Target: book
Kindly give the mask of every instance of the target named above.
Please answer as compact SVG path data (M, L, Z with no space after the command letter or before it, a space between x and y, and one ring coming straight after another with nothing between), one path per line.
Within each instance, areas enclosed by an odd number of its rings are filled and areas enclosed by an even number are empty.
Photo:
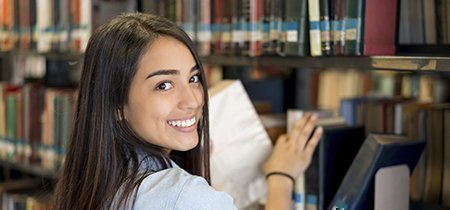
M252 56L257 56L261 55L262 51L262 41L263 33L262 35L263 29L263 19L262 21L263 16L262 12L263 0L250 0L250 27L249 31L250 35L250 40L249 55Z
M330 4L330 36L331 54L334 55L339 55L343 54L343 49L345 41L345 24L344 20L345 10L345 0L335 0L329 2Z
M341 99L340 103L339 114L345 119L346 123L350 126L355 126L364 124L364 117L362 113L364 113L364 111L366 99L365 97L355 97L351 98L347 98Z
M212 24L211 28L212 32L211 43L212 52L215 54L221 54L222 52L222 38L221 32L222 34L222 28L223 4L223 0L212 0L211 3L212 7L211 8L211 19L213 23Z
M443 163L444 153L443 149L445 145L444 144L444 110L446 107L442 105L437 105L427 111L426 123L427 129L426 138L427 144L425 156L426 162L424 192L424 196L423 201L431 203L435 203L440 202L442 192L443 180Z
M346 5L344 21L345 19L345 34L344 55L361 55L363 51L362 51L361 47L362 43L363 24L364 0L346 0Z
M199 19L197 31L198 44L199 54L203 56L209 55L211 52L211 0L202 0L200 1L199 10Z
M271 52L270 28L272 19L273 18L274 8L274 1L276 0L261 0L262 4L262 12L261 17L262 21L262 25L261 34L262 32L261 41L261 53L264 54L270 54Z
M294 202L294 207L296 210L313 209L317 209L319 205L318 203L319 199L319 166L320 156L317 148L316 149L309 167L304 173L295 178L294 194L293 198ZM329 111L323 110L311 110L311 111L291 109L287 111L287 133L291 133L294 126L297 121L307 112L309 112L317 114L319 119L317 125L318 126L323 126L326 130L327 128L340 127L345 126L344 118L338 117L333 117L333 113Z
M330 204L354 158L357 154L365 138L365 131L364 126L343 126L341 127L334 127L329 128L325 127L324 133L316 151L318 155L318 209L326 209Z
M285 42L285 49L284 53L287 55L296 55L305 56L305 33L307 32L306 28L306 14L307 16L306 9L307 11L306 4L306 0L287 0L285 4L285 18L284 22L287 24L285 37L286 35Z
M239 56L243 54L244 44L246 40L245 39L246 37L248 42L248 36L243 35L247 32L244 27L246 24L244 21L244 12L243 6L244 8L243 2L241 2L237 0L232 0L231 3L232 8L231 9L232 13L231 18L231 47L230 54L233 55ZM248 9L249 9L250 5L249 1L246 2ZM250 10L245 10L245 11L249 11Z
M319 15L320 13L320 35L322 55L331 55L330 36L330 5L329 0L320 0Z
M397 0L365 0L365 4L364 31L364 51L364 55L395 55L395 43L397 24L396 26L397 10Z
M233 197L235 204L238 209L243 209L256 202L261 198L265 196L266 188L265 178L260 170L260 166L270 153L272 149L272 144L270 139L264 128L248 95L242 84L239 80L224 80L209 88L210 100L209 112L210 120L210 133L212 148L210 161L211 165L211 182L213 187L218 190L226 192Z
M450 140L450 109L446 109L444 112L444 139L445 139L443 147L445 152L444 151L443 169L443 173L442 194L441 198L442 202L442 204L448 207L450 207L450 199L446 199L450 197Z
M329 209L343 208L347 210L372 209L374 205L374 176L379 169L385 167L406 164L411 172L414 168L425 146L425 141L414 141L403 136L386 134L369 134L363 143L361 147L347 172L334 197L328 208Z
M0 82L0 139L6 137L6 107L4 95L4 90L5 84Z
M320 23L320 11L319 0L308 0L308 6L309 24L310 52L311 56L321 56L322 54L321 42Z
M436 6L435 1L423 0L423 8L425 37L425 44L437 44L437 32L436 28L437 24L436 19Z

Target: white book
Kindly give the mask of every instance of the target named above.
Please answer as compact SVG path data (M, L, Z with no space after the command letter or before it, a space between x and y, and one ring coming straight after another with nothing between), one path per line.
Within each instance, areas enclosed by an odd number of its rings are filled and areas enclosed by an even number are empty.
M37 47L37 51L40 52L49 52L51 49L51 42L53 35L51 28L52 30L52 2L49 0L42 0L36 5L37 7L37 41L38 39Z
M237 80L225 80L210 88L210 104L209 108L210 122L210 134L212 146L211 158L211 178L212 186L218 190L224 191L232 196L236 205L239 209L243 209L253 204L266 195L267 188L264 176L260 169L262 163L266 160L272 149L272 144L269 137L262 124L250 99L241 82Z
M80 6L81 10L80 21L79 37L80 41L80 47L79 51L84 52L86 48L91 34L92 26L92 4L91 0L81 0L81 4Z

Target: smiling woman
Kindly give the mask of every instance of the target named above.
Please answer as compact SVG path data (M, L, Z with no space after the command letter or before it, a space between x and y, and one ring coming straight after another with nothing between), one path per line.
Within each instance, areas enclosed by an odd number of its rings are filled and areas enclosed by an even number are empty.
M142 56L138 65L137 72L131 83L128 102L124 107L124 117L138 136L148 142L162 147L168 150L186 151L195 147L198 143L197 122L201 119L204 102L204 94L203 86L200 80L202 74L190 50L181 42L173 38L165 36L161 36L156 40Z
M99 27L90 38L86 51L80 84L74 126L68 147L63 170L55 191L54 209L215 209L236 209L230 196L215 190L210 186L209 163L209 138L208 99L204 71L191 41L185 32L167 19L149 14L134 13L119 16ZM303 172L308 165L321 134L320 128L308 139L317 120L315 116L307 116L298 122L295 132L280 139L275 147L274 151L263 166L263 171L267 175L268 186L267 209L288 209L290 205L290 196L293 186L291 179Z

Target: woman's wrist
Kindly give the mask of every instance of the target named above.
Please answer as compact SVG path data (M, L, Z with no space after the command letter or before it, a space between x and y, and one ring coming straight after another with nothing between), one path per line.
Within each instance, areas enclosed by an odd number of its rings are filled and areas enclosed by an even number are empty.
M266 179L268 183L268 185L279 188L286 188L292 191L292 190L295 185L295 179L290 175L286 173L280 172L271 172L266 174Z

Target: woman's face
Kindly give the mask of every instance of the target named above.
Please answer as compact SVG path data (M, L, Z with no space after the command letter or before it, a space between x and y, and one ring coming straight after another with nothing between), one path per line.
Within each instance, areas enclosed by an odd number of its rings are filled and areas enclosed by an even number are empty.
M129 94L129 98L124 108L124 112L125 118L137 134L139 136L150 143L160 146L169 150L185 151L194 148L198 143L198 138L197 128L204 102L203 98L204 94L200 80L200 72L193 56L187 47L179 41L170 37L159 37L142 56L139 62L136 74L132 80Z

